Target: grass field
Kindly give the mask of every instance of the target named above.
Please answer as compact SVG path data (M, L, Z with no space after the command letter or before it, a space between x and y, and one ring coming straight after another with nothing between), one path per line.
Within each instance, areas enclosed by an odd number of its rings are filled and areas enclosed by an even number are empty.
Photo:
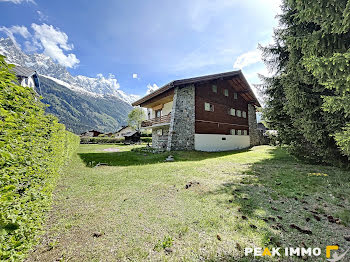
M265 247L321 247L323 254L319 259L308 259L308 261L325 261L325 245L336 244L340 246L340 253L350 246L350 242L346 239L350 234L350 172L331 167L307 165L294 160L283 149L266 146L261 146L242 151L213 153L195 152L173 152L175 162L163 162L169 153L156 154L130 151L134 146L100 145L81 145L78 152L66 168L55 193L53 208L47 221L46 234L42 236L41 244L30 254L29 261L253 261L244 256L243 248L248 246ZM111 147L119 149L118 153L103 150ZM108 165L96 165L101 162Z

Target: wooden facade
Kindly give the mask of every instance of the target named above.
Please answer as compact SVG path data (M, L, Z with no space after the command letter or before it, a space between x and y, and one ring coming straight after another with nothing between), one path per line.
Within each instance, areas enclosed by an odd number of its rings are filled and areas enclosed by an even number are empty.
M248 121L248 103L239 93L239 89L229 83L228 80L218 80L218 81L196 85L195 94L195 134L220 134L227 135L231 134L231 129L240 130L247 130L248 135L249 130ZM238 110L246 112L246 118L243 117L233 116L229 113L231 108ZM215 107L213 112L205 110L205 103L210 103ZM213 85L216 85L216 92L213 91ZM228 94L226 97L224 93L226 89ZM238 96L235 100L234 92Z

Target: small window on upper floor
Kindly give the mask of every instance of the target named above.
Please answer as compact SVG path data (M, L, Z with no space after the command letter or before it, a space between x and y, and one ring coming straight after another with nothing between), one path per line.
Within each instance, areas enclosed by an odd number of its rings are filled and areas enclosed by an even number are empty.
M216 85L212 85L212 91L215 93L217 93L217 86Z
M230 131L231 135L236 135L236 130L235 129L231 129Z
M242 111L242 117L245 118L247 117L246 111Z
M237 130L237 135L242 135L242 130Z
M236 116L236 110L233 108L231 108L229 113L231 114L229 115Z
M205 107L205 111L209 111L214 112L214 105L213 105L209 103L205 103L204 105Z
M237 116L239 117L243 116L241 114L241 110L237 110L236 113Z
M228 89L224 89L224 94L227 98L229 94L228 93Z
M243 130L243 134L246 135L248 134L247 130Z
M234 99L238 99L238 95L235 91L234 95Z

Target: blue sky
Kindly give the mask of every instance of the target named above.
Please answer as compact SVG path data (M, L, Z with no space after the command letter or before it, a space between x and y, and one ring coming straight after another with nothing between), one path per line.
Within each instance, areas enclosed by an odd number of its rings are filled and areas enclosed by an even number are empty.
M21 48L31 51L44 52L54 58L57 62L67 65L74 76L79 74L94 77L98 74L114 74L122 90L128 93L144 95L149 85L161 86L171 80L206 74L228 71L238 68L242 69L248 80L252 84L259 83L257 73L267 74L265 67L261 61L259 52L256 50L258 43L266 44L272 41L273 27L277 26L276 14L279 10L280 0L201 0L153 1L131 0L126 1L104 0L69 0L52 1L42 0L0 0L1 13L0 22L0 37L12 33ZM41 41L41 49L37 43ZM35 40L29 39L35 36Z

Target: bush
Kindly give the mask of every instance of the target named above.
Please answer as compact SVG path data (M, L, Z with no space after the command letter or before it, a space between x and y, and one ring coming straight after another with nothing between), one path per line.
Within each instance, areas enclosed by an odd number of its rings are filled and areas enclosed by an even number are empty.
M120 143L124 142L124 138L120 138L104 137L80 137L80 143L83 144L111 144Z
M152 137L141 137L140 140L141 138L141 142L147 143L151 143L152 141Z
M51 197L60 169L76 148L79 140L77 136L65 130L65 126L59 123L55 117L44 113L44 104L40 102L33 89L16 85L16 77L11 71L12 66L5 63L4 57L0 55L0 232L0 260L10 260L15 261L22 260L30 248L36 243L38 234L41 230L45 212L50 208Z

